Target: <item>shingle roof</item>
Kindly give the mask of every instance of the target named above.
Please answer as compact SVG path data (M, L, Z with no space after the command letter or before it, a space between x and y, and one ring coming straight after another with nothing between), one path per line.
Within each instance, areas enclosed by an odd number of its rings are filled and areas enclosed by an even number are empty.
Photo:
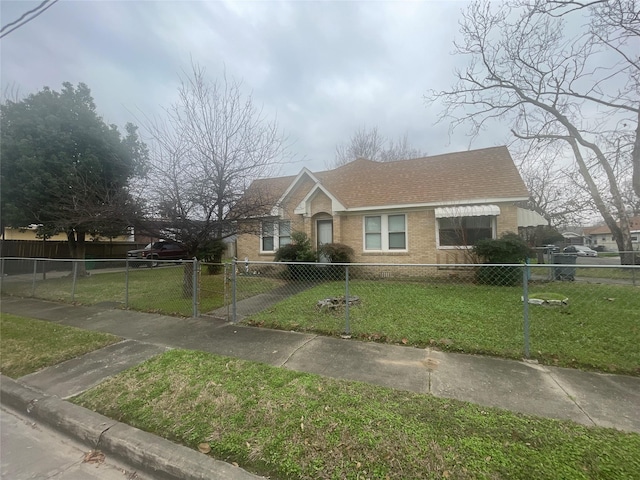
M602 234L611 234L610 228L606 225L599 225L601 226L588 227L584 229L585 234L593 235ZM640 216L629 217L630 230L634 231L636 230L640 230Z
M359 159L332 170L314 173L319 182L347 208L352 209L378 206L479 201L485 199L526 199L529 195L526 187L515 166L507 148L503 146L385 163ZM252 186L268 189L276 195L282 195L294 180L295 176L257 180Z

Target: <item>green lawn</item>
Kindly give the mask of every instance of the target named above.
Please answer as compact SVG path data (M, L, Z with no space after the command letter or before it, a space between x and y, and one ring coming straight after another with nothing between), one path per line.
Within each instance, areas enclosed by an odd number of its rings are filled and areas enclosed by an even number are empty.
M174 350L127 371L76 398L74 402L118 420L193 448L208 443L213 456L274 479L545 479L636 479L640 470L640 435L599 428L589 428L570 422L537 418L453 400L442 399L360 383L332 379L194 351Z
M632 283L635 278L636 285L640 285L640 268L635 268L616 266L596 267L581 265L579 262L575 268L576 278L595 279L607 279L624 280ZM531 271L533 275L541 275L550 277L554 274L550 273L554 267L558 267L562 268L562 265L544 264L546 265L538 264L533 258L531 261Z
M193 300L191 294L185 295L183 291L184 264L150 269L146 268L130 269L128 283L128 307L135 310L160 313L169 315L192 316ZM124 306L126 299L126 276L124 271L105 273L93 272L90 276L78 278L73 302L89 305L105 302L114 302ZM73 282L70 276L44 280L38 279L34 292L32 279L26 279L22 282L6 281L3 285L3 293L18 296L39 298L56 301L70 302ZM200 312L207 312L225 306L225 287L223 274L207 275L204 271L200 277L200 287L199 308ZM282 280L262 278L246 278L239 299L274 288L282 284ZM227 302L230 302L230 290L227 286Z
M522 358L524 350L522 288L485 286L470 284L431 284L379 280L375 282L358 280L350 282L350 295L360 297L361 304L350 308L350 333L360 339L411 345L422 347L431 345L453 351L486 354L510 358ZM640 289L631 286L578 284L571 282L557 282L543 285L531 284L530 291L550 292L569 298L569 307L529 306L531 356L543 363L640 375ZM346 330L344 309L334 312L319 310L315 304L321 299L344 294L344 285L341 281L323 284L291 297L245 320L249 324L288 330L310 331L328 335L339 335Z
M109 334L92 332L67 326L3 313L0 317L0 348L2 352L0 359L0 371L4 375L15 378L37 371L41 369L84 354L117 342L119 338Z

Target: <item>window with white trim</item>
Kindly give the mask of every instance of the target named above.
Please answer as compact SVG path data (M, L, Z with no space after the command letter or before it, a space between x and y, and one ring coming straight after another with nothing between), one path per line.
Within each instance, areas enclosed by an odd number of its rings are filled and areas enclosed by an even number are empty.
M406 231L406 214L398 214L386 215L368 216L364 216L364 251L392 251L397 250L402 251L407 250Z
M438 245L441 247L468 247L473 246L478 240L495 238L495 216L464 216L462 217L448 217L438 218Z
M290 243L291 241L291 225L289 220L283 220L279 221L262 221L261 240L261 252L275 252L279 248Z

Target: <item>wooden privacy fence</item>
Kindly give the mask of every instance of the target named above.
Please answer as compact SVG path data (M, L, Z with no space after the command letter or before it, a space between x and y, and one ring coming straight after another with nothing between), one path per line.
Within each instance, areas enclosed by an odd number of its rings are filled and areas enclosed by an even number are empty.
M36 258L69 259L69 246L67 242L51 240L0 240L0 257L5 258L13 257L28 258ZM143 248L146 244L131 242L86 242L86 258L89 260L96 258L123 259L127 259L127 251L139 248ZM23 271L26 266L20 268L19 263L14 263L12 268L7 268L6 274L29 273L29 271Z

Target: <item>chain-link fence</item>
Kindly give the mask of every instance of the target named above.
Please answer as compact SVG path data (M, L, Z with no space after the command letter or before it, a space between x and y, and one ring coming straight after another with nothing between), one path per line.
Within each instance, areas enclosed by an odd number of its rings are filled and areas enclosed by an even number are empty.
M379 264L321 264L242 262L237 264L232 276L233 301L230 320L266 327L310 332L422 347L431 346L453 351L496 355L512 358L535 358L551 364L588 367L596 365L601 369L640 374L640 266L586 264L575 257L561 256L549 265L403 265Z
M104 305L172 315L197 316L198 308L200 266L197 261L132 260L112 259L66 260L28 258L1 258L0 290L2 294L78 303L88 305Z
M638 374L640 367L640 266L612 264L615 260L557 255L549 263L526 265L425 265L238 262L215 264L187 261L66 260L5 258L1 260L0 288L3 294L123 308L173 315L190 316L206 315L253 325L423 347L431 346L453 351L491 354L511 358L531 357L552 364L589 367Z

